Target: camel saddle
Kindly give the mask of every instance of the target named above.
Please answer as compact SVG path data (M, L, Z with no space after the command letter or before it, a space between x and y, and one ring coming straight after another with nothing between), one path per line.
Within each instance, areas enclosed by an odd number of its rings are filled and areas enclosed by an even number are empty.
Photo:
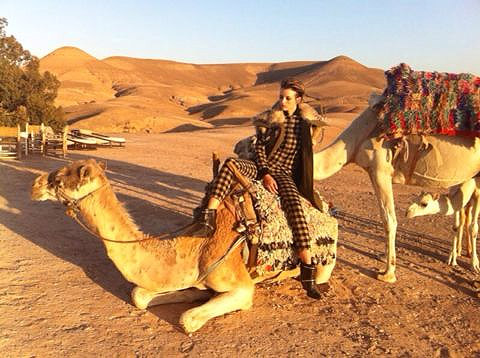
M252 276L262 276L274 271L283 271L295 268L299 263L299 259L293 245L293 236L281 206L279 197L267 191L259 181L251 180L245 177L231 161L227 163L236 180L229 193L224 200L224 204L236 217L235 230L247 238L243 251L244 261ZM307 199L301 198L302 204L309 228L311 239L312 262L316 264L327 265L336 257L336 249L338 234L338 226L337 221L329 212L329 205L319 196L323 205L320 211L313 207Z

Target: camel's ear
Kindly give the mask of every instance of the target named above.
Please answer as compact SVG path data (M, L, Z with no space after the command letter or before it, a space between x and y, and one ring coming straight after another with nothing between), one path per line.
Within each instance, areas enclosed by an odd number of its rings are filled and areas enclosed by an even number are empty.
M434 200L438 200L440 196L438 193L434 193L432 196Z
M100 167L102 170L106 170L107 166L107 162L105 161L99 161L98 163Z
M80 180L82 180L90 176L92 171L92 167L89 165L82 165L82 166L78 168L78 173Z

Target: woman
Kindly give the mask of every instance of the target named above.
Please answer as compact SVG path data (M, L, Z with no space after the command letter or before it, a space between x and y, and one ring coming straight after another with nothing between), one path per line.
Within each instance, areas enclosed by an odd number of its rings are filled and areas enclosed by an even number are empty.
M315 266L312 264L309 243L310 239L308 228L300 201L300 194L311 201L313 205L319 208L314 197L313 186L313 160L311 126L317 124L322 124L321 118L313 108L302 102L305 90L301 81L292 78L283 80L280 87L279 100L273 107L271 113L266 120L258 118L255 122L257 139L255 147L255 157L254 161L230 158L226 161L232 161L242 174L251 179L261 179L265 188L272 193L279 194L282 206L293 234L294 244L301 262L301 282L309 297L319 299L321 295L314 281ZM201 212L200 224L204 236L211 236L216 230L216 210L228 192L234 176L230 169L224 164L214 181L206 209Z

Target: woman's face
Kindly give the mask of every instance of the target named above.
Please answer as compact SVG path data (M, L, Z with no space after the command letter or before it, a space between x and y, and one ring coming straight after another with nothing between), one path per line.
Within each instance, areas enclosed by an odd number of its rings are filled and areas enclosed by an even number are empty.
M291 114L296 111L297 105L301 102L301 98L297 96L296 92L294 90L290 89L280 89L279 100L281 110L286 111L290 114Z

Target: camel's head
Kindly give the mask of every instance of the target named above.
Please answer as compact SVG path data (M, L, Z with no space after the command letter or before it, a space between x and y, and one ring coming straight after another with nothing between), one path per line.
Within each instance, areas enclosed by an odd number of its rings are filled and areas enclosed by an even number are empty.
M258 114L253 117L253 123L255 124L264 125L268 125L268 126L277 124L285 122L285 118L282 111L272 109L268 109Z
M107 180L104 173L105 163L98 163L93 159L75 161L69 165L48 174L44 174L36 178L32 186L31 195L32 200L40 201L49 200L58 200L64 203L69 200L78 200L85 197L106 184Z
M411 218L415 217L420 216L435 214L439 212L439 201L438 203L439 194L421 193L408 208L406 212L407 218Z
M255 156L255 151L254 149L256 141L256 136L253 135L238 141L234 147L234 152L239 158L253 160Z

